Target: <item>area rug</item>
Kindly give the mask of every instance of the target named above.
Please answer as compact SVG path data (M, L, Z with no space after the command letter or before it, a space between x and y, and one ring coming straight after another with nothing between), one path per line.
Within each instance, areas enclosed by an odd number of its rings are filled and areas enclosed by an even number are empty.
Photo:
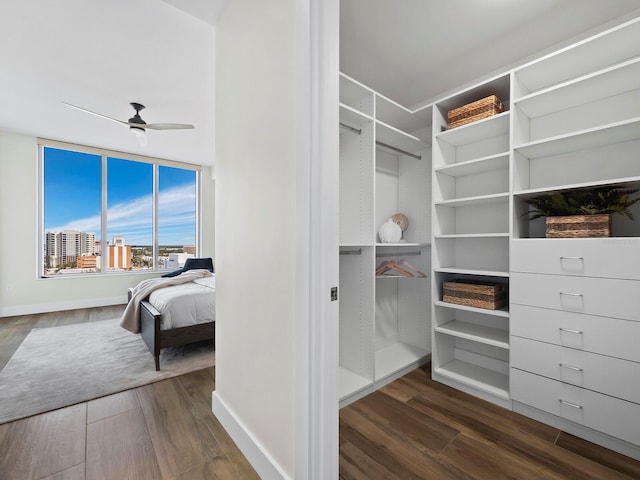
M92 322L48 328L34 328L29 334L0 373L0 424L78 403L190 372L214 366L215 353L211 342L203 342L183 347L163 349L160 358L160 371L155 371L154 359L140 335L133 334L119 326L119 318Z

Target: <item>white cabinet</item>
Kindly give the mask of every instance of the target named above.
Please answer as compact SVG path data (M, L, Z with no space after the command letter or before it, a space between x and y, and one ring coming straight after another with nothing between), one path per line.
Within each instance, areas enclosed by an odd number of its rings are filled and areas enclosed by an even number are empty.
M367 394L428 360L430 352L429 278L427 274L430 270L430 228L429 215L430 193L430 108L412 112L346 76L340 75L340 298L339 314L340 322L340 404L345 405ZM400 242L393 244L381 244L377 234L380 226L397 212L408 216L409 224ZM413 273L409 278L393 268L376 276L377 267L385 260Z
M636 457L640 456L640 368L637 340L640 331L640 280L636 279L638 273L625 265L620 253L625 253L628 265L635 266L640 259L639 249L620 249L618 244L605 239L564 239L567 243L546 239L515 240L513 268L519 270L511 274L511 393L516 411L521 411L521 406L532 407L549 416L538 418L554 425L558 418L571 423L563 428L571 429L573 423L616 438L610 448L616 448L615 442L629 442L636 445L635 450L624 452ZM630 278L621 278L626 271Z

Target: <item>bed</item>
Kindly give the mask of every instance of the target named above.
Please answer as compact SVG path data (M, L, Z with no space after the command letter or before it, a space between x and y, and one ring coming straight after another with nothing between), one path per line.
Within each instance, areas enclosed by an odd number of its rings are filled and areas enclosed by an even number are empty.
M189 269L165 275L167 278L160 278L142 281L138 286L129 289L129 301L120 326L136 333L140 333L155 360L155 369L160 371L160 350L169 347L180 346L199 341L214 340L215 308L215 274L207 269Z

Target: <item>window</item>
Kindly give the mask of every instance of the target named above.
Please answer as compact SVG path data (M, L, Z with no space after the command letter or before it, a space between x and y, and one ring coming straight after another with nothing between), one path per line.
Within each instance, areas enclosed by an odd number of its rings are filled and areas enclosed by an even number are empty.
M42 276L106 273L180 268L188 257L196 257L198 232L197 214L199 183L197 167L169 162L70 145L53 143L41 145L42 196Z

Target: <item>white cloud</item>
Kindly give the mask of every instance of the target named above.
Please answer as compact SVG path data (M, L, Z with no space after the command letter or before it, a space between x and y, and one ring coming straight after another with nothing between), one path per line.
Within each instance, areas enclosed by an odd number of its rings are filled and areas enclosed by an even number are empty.
M146 195L130 201L117 204L110 206L107 211L107 224L109 240L115 235L123 235L127 244L142 244L150 242L152 223L152 195ZM169 231L163 227L176 226L183 226L187 228L195 223L195 203L196 199L195 186L187 184L169 189L160 193L158 200L159 216L159 226L161 233ZM49 231L73 230L100 233L101 223L100 215L96 215L71 221L64 225L47 229ZM184 230L177 228L175 234L163 234L163 240L172 243L181 244L185 242Z

